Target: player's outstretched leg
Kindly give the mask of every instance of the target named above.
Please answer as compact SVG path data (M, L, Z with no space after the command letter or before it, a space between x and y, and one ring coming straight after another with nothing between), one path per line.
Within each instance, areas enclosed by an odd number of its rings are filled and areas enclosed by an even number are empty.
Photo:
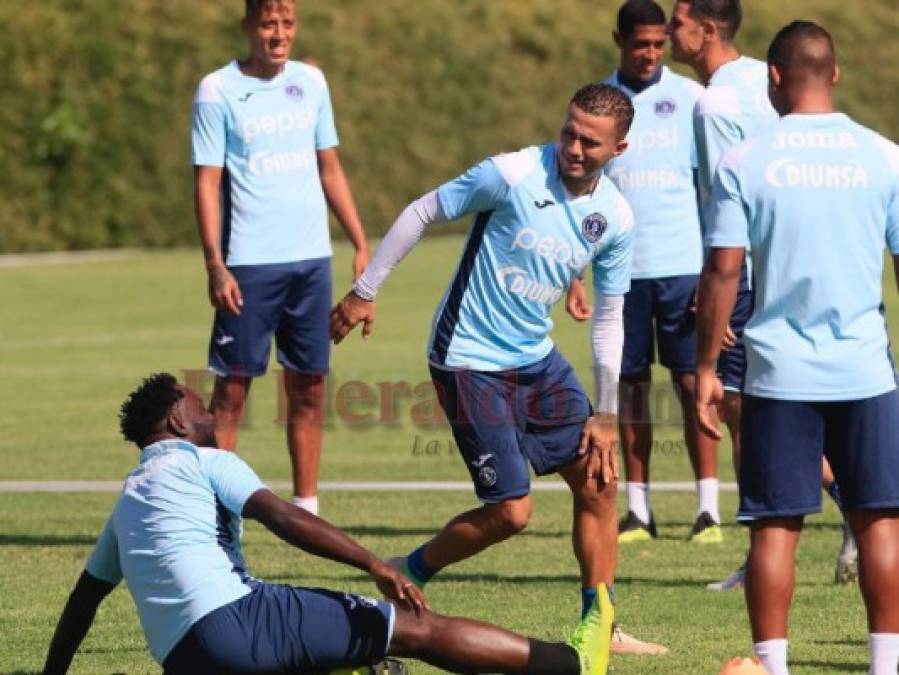
M430 541L403 558L392 558L388 563L400 570L421 588L443 568L466 559L493 545L505 540L523 530L529 521L532 508L531 497L526 495L493 504L487 504L456 516Z
M395 626L389 652L393 656L415 658L451 672L526 673L536 675L603 675L607 672L609 657L608 653L613 609L608 599L608 591L602 587L602 599L587 621L583 622L568 643L549 643L525 637L490 624L467 619L442 616L424 611L417 615L408 609L397 608Z

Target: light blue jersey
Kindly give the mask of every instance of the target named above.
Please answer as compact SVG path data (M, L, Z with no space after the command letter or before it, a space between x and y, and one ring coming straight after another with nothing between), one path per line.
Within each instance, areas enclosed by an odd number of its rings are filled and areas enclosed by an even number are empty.
M730 148L757 134L777 120L778 116L768 97L768 67L764 62L743 56L721 66L713 75L706 89L699 98L694 111L694 130L696 135L701 213L705 224L710 220L711 192L716 168L723 154Z
M249 580L240 544L242 508L249 497L264 486L254 472L234 453L208 448L199 448L185 441L160 441L142 450L140 464L127 478L122 492L86 566L87 573L115 585L124 577L135 603L152 655L160 664L193 624L210 612L250 593Z
M607 164L606 172L627 200L634 212L635 232L632 279L654 279L698 274L702 264L702 241L694 174L697 163L693 127L693 110L703 88L693 81L662 67L660 80L637 94L620 82L617 72L604 83L621 88L630 97L635 109L635 117L628 136L629 146L625 153Z
M749 359L745 391L753 396L796 401L847 401L874 397L897 388L882 304L883 249L886 242L892 254L899 254L899 147L841 114L789 115L763 134L729 151L721 162L714 187L714 221L707 240L711 247L741 247L748 235L755 259L756 306L744 334Z
M195 166L224 167L222 191L223 251L228 266L283 263L331 256L327 208L320 180L316 152L338 145L329 92L324 75L316 68L297 62L288 62L283 72L269 81L244 75L235 61L202 79L194 100L192 134L192 161Z
M553 305L563 297L572 279L592 263L594 286L600 294L621 295L629 290L633 237L633 216L628 204L608 177L601 178L592 194L573 199L561 183L557 161L558 145L552 143L490 158L437 190L444 213L449 220L476 213L456 274L435 315L429 347L429 361L437 367L493 371L525 367L541 360L552 350L550 313Z

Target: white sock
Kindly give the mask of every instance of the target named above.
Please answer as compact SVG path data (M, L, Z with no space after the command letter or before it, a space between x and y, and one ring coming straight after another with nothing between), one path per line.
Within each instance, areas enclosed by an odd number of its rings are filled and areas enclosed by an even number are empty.
M292 503L296 506L312 514L317 516L319 511L319 501L317 496L313 497L302 497L294 496L292 499Z
M626 485L628 508L631 511L644 523L649 524L651 516L649 483L627 482Z
M699 496L699 502L697 515L707 511L717 524L721 522L719 511L719 482L717 478L705 478L698 481L697 485Z
M870 666L869 675L894 675L899 665L899 634L881 633L873 633L869 635L870 658Z
M788 643L787 639L776 639L755 643L754 648L755 653L770 675L789 675L787 664L787 655Z

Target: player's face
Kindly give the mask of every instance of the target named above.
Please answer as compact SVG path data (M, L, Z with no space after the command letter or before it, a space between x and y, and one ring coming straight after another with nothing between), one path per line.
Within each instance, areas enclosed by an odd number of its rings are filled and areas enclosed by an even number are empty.
M243 29L249 40L252 61L267 68L280 68L288 61L297 28L294 3L290 0L281 0L266 4L257 17L251 17L243 21Z
M689 15L689 3L678 0L675 5L667 28L667 32L671 39L672 47L672 58L676 61L689 64L696 62L702 53L704 45L704 33L702 23Z
M180 414L189 434L188 439L198 446L217 447L215 432L215 418L194 391L180 384L178 388L184 396L179 402Z
M566 186L573 192L577 193L586 184L590 184L597 178L608 161L624 152L628 143L619 137L615 118L603 115L593 115L573 104L569 106L567 117L560 133L559 162L561 176Z
M666 27L662 25L642 25L636 27L631 35L625 38L616 32L614 36L616 43L621 51L621 71L629 77L645 81L651 80L662 64L666 39Z

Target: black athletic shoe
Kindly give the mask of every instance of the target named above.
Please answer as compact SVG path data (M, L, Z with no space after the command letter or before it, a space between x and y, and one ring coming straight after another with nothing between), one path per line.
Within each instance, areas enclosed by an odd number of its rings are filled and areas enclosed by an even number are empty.
M650 514L650 521L648 524L639 519L633 511L628 511L627 515L619 521L619 527L618 542L622 544L643 541L648 541L657 537L657 531L653 514Z
M691 542L701 544L723 543L723 533L720 524L713 519L709 513L704 511L697 518L692 528L688 539Z

